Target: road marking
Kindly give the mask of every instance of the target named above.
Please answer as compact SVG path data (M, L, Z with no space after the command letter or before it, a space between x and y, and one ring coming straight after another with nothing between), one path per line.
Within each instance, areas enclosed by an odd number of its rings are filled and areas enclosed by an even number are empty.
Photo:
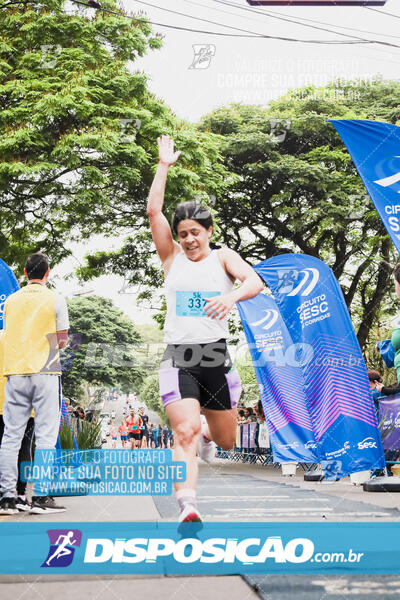
M323 513L335 510L331 507L321 507L316 510L315 507L311 507L299 508L299 510L296 505L296 512L319 512ZM282 512L282 508L257 508L257 511L265 513ZM238 508L216 508L216 511L233 512L237 512ZM287 508L285 512L292 512L294 509Z

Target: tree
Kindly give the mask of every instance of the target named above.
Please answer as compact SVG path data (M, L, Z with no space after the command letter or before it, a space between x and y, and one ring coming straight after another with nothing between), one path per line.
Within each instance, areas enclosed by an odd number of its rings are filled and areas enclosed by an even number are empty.
M168 419L163 405L159 394L158 381L158 374L154 374L149 376L144 380L140 389L140 398L143 403L151 410L155 412L159 415L162 426L167 423L168 425Z
M139 366L135 356L135 347L139 345L141 341L132 321L113 305L112 301L98 296L75 298L68 301L68 306L70 322L70 331L72 340L70 346L64 354L62 382L65 395L71 398L79 398L81 384L85 382L94 386L111 387L120 386L125 393L131 391L133 386L137 386L145 376L143 369Z
M249 351L248 351L238 360L236 360L235 365L239 373L242 385L242 393L240 401L240 405L253 406L259 401L260 397L256 376Z
M101 5L117 14L66 4L65 0L5 1L0 8L0 225L0 251L2 258L16 270L21 270L27 254L40 249L49 253L53 266L69 253L65 242L89 237L93 233L111 234L129 232L139 257L130 267L146 273L146 261L140 254L151 256L148 243L145 248L135 236L146 219L146 198L156 157L156 137L167 132L176 136L187 157L171 181L171 194L183 194L197 182L218 179L211 163L218 153L208 143L206 154L201 148L209 138L177 119L163 102L148 91L145 73L129 71L128 63L150 50L161 48L161 38L152 31L146 19L138 15L126 18L114 0L104 0ZM192 171L195 164L199 166L199 172Z
M314 256L329 264L341 284L346 301L358 330L360 346L365 346L371 327L387 312L393 311L393 296L391 288L391 267L397 258L385 229L368 196L351 159L329 119L348 118L375 119L395 123L400 119L400 83L377 80L368 86L355 82L337 82L318 89L311 87L293 91L271 104L268 109L237 104L218 109L203 118L199 126L202 131L217 134L223 137L221 148L226 168L236 176L217 199L215 207L218 216L221 240L236 250L248 261L256 262L284 252L300 252Z

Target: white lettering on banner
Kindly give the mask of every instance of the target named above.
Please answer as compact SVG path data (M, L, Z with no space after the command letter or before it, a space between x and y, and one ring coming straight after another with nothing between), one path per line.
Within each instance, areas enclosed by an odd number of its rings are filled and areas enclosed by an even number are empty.
M329 306L325 294L322 294L304 302L297 308L301 323L303 328L307 326L330 317Z
M386 214L389 215L388 222L392 231L396 233L400 231L400 222L398 217L393 215L397 215L400 211L400 204L393 204L391 205L387 205L384 209ZM374 183L379 183L381 186L382 184L377 181ZM385 180L380 180L383 181Z
M349 450L351 446L349 442L350 441L345 441L343 447L337 450L333 451L330 452L325 455L327 460L336 458L345 454L346 454L347 450Z
M309 440L311 441L307 441L304 446L306 450L307 449L316 449L317 447L317 443L313 441Z
M237 561L248 564L259 563L264 563L270 559L277 563L304 563L312 558L314 551L314 543L308 538L296 538L289 540L284 547L281 536L270 536L264 542L259 538L247 538L243 540L220 538L212 538L202 541L196 538L186 538L178 541L168 538L134 538L130 539L118 538L114 540L106 538L91 538L87 540L84 559L84 563L137 563L142 562L155 563L158 558L170 556L177 562L185 564L198 562L203 563L233 563Z
M396 217L391 216L388 220L389 223L391 228L394 232L398 232L400 230L399 219Z
M358 449L361 450L368 449L377 448L376 443L376 441L371 437L367 437L369 438L365 438L362 442L358 442Z
M396 215L394 214L400 213L400 205L389 205L385 206L385 212L390 215Z

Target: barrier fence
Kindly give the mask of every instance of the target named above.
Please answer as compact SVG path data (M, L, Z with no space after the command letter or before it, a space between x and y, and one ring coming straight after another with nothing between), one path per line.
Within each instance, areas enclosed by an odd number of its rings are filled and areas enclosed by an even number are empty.
M247 424L238 424L235 445L233 449L228 451L217 448L217 456L218 458L231 460L237 462L261 463L262 465L273 464L272 450L270 446L268 430L266 423L251 422Z
M273 464L276 468L280 467L280 463L274 463L269 439L268 428L265 422L262 423L252 422L247 424L238 424L237 429L236 442L234 447L230 452L217 447L217 458L226 459L238 462L260 463L263 465ZM386 463L390 465L400 463L400 395L380 399L379 405L379 418L382 423L383 429L383 444L385 452ZM299 463L304 470L311 470L315 468L316 463Z

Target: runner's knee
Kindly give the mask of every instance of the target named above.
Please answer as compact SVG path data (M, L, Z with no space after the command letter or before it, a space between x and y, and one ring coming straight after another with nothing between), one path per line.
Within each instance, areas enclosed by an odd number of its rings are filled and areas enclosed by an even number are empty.
M197 441L200 434L200 423L196 424L188 422L184 422L175 427L174 430L176 444L184 448L189 446Z
M236 431L233 435L228 432L224 432L224 433L218 436L213 437L214 442L221 448L224 450L231 450L233 447L235 443L236 437Z

